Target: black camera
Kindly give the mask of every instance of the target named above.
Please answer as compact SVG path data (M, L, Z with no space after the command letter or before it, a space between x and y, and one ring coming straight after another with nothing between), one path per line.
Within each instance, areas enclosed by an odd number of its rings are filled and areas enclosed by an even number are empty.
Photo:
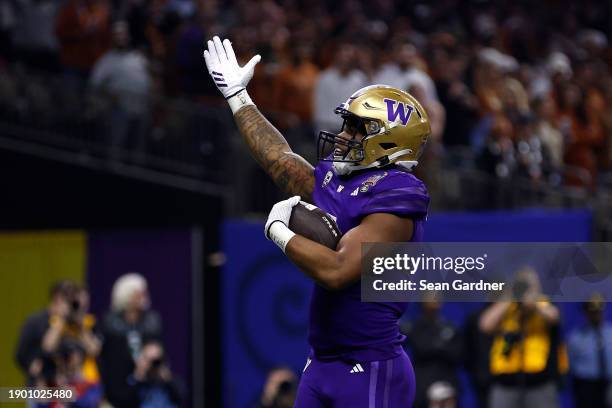
M512 287L512 291L513 299L517 300L518 301L522 301L525 295L529 289L530 288L530 284L525 280L521 279L517 279L513 284Z
M164 358L157 358L152 360L150 364L149 368L146 374L146 378L148 382L152 382L156 383L160 382L164 382L160 370L164 364Z
M158 369L163 363L163 359L159 358L155 359L151 362L151 368L154 369Z

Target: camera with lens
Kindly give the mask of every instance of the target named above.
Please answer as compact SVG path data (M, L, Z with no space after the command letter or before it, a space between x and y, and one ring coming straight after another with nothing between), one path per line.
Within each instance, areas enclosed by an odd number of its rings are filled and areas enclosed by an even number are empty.
M297 390L297 382L290 380L285 380L280 383L278 387L276 395L273 402L272 407L277 408L288 408L293 407L294 402Z
M530 287L530 286L529 282L523 279L518 279L513 283L512 288L512 293L513 299L514 299L519 302L524 300L525 294L526 294Z
M68 294L66 300L69 306L69 312L66 320L69 325L79 326L81 321L82 313L82 304L80 298L80 293L78 289Z
M164 365L164 359L161 357L151 360L149 368L146 373L146 378L148 382L163 382L164 380L163 375L161 375L161 370Z

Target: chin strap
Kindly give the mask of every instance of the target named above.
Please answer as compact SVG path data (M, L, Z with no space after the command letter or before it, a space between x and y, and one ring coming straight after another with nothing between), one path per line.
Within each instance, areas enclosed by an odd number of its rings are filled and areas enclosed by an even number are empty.
M367 169L383 166L402 156L413 152L411 149L403 149L392 154L384 157L365 166L361 165L353 165L350 163L334 162L333 165L338 175L347 175L354 171L362 170ZM418 163L418 161L399 161L394 164L407 169L412 170Z

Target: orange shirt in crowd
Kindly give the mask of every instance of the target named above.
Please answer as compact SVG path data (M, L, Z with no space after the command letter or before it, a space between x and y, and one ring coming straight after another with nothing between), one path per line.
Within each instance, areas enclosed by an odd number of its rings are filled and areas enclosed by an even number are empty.
M307 123L312 122L314 97L314 90L319 73L319 69L312 62L305 62L297 66L289 65L282 68L275 79L274 90L274 98L277 110L289 112L295 114L302 122Z
M62 63L65 67L85 71L89 71L98 58L109 49L111 36L110 31L110 24L111 12L108 3L103 0L68 0L59 12L56 23L56 34L60 43Z
M560 120L565 120L570 122L570 136L565 148L565 164L569 166L574 166L582 168L588 172L590 179L588 183L576 175L569 171L567 175L567 184L595 188L597 180L597 170L598 164L596 152L602 146L604 137L603 127L599 119L587 117L586 123L579 120L574 112L561 112L559 116Z

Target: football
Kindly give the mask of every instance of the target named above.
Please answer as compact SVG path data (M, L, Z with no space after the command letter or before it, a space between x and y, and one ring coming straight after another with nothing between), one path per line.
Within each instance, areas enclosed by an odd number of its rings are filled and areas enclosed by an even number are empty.
M341 237L341 233L334 219L328 214L314 205L301 201L293 208L289 222L289 227L292 231L309 239L319 243L331 249L335 249Z

